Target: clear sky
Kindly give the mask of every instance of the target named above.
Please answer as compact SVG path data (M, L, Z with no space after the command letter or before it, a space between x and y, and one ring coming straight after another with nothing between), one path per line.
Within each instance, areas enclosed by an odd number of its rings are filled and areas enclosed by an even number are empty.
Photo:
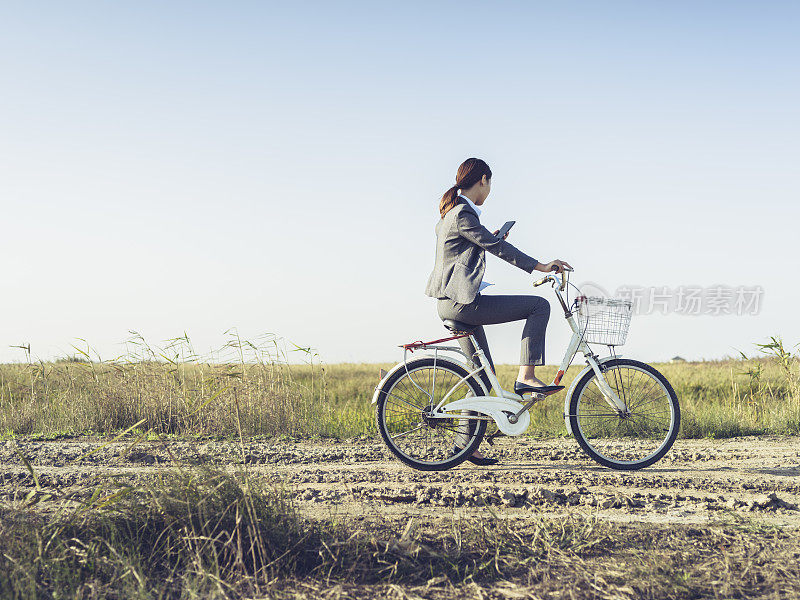
M800 217L800 4L793 2L154 2L0 2L0 199L3 214L0 361L25 358L13 345L30 342L34 358L68 354L77 338L85 338L107 359L119 354L130 329L155 342L187 332L200 352L221 345L230 326L250 338L270 331L302 346L314 346L325 363L397 361L401 343L444 335L434 303L423 291L433 263L438 202L464 159L474 155L489 162L495 177L480 219L492 230L511 218L518 221L507 241L540 260L566 259L575 267L574 282L595 282L611 292L621 286L762 286L758 315L637 314L622 354L647 360L712 358L756 351L754 343L781 334L789 344L800 342L798 232ZM569 336L550 288L530 288L531 276L487 253L488 293L539 293L552 301L545 360L557 363ZM522 321L486 328L496 363L517 362Z

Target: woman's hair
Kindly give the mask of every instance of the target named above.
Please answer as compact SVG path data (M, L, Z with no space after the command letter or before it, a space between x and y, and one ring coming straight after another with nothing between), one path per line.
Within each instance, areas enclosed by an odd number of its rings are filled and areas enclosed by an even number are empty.
M489 167L483 160L476 158L468 158L458 168L455 185L445 192L441 199L439 208L441 217L444 218L447 212L457 204L458 191L464 189L468 189L481 180L483 175L486 175L487 179L491 179L492 173Z

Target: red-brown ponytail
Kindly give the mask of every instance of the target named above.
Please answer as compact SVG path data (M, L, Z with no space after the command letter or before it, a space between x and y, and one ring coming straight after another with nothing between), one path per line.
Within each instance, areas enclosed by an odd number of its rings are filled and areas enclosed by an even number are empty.
M490 180L492 176L490 168L483 160L476 158L468 158L459 166L456 179L456 184L446 191L440 201L439 211L442 218L457 204L458 191L469 188L481 180L484 174Z

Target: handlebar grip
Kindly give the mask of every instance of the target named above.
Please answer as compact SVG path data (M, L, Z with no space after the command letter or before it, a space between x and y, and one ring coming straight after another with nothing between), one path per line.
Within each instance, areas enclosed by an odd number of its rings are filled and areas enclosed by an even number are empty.
M559 267L557 265L553 265L550 270L546 276L532 283L533 287L537 287L551 281L555 282L556 281L549 273L557 272ZM566 276L563 275L563 273L573 271L574 269L564 266L562 272L561 284L559 288L562 292L565 288L566 284Z
M559 269L558 265L552 265L550 269L550 272L555 272ZM562 266L562 272L571 271L575 270L566 266Z

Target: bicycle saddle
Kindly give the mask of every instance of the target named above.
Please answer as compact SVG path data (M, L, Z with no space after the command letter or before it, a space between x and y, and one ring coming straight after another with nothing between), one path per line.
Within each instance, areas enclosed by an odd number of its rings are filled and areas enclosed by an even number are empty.
M462 322L450 319L444 319L443 323L446 328L452 332L467 332L471 333L479 326L467 324Z

